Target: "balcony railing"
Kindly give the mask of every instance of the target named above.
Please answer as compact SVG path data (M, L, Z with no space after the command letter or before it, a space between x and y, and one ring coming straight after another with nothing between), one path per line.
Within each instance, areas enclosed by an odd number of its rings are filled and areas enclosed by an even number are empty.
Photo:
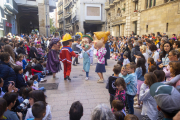
M109 0L109 2L110 6L114 6L114 1L116 0Z
M57 21L60 23L63 22L63 18L61 18Z
M64 9L71 5L72 1L70 1L66 3L65 2Z
M67 12L64 17L66 19L70 17L71 17L71 12Z
M71 23L67 23L65 26L66 28L70 28L72 24Z
M63 10L59 10L58 12L58 16L59 15L63 13Z
M72 22L73 23L77 22L79 20L77 16L77 15L73 17Z
M62 4L63 6L63 2L59 2L58 5L59 8Z

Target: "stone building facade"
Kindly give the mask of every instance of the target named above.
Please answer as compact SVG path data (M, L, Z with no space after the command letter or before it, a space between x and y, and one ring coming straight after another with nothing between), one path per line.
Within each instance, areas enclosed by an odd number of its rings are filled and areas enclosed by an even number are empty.
M153 33L160 32L165 33L170 37L173 35L171 34L176 34L176 35L180 34L180 1L178 0L150 0L148 3L148 0L143 0L142 3L141 9L142 9L141 13L141 17L140 22L141 20L140 31L140 35Z
M132 32L132 30L135 34L139 34L140 32L140 12L141 0L108 0L105 4L106 8L105 6L107 16L106 29L111 32L112 35L115 36L126 36L131 34Z
M160 32L165 33L170 36L174 33L179 35L180 31L180 1L178 0L108 0L105 4L106 13L107 19L106 26L106 30L109 30L113 36L127 36L132 34L132 30L135 34L140 35L153 33Z

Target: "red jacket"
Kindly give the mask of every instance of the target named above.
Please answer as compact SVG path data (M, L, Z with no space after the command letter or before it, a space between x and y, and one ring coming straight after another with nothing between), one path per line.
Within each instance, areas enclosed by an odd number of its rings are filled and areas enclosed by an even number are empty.
M42 71L34 70L36 69L31 69L31 72L33 76L35 72L38 73L42 73Z
M64 46L64 48L63 46L60 52L60 61L70 63L71 65L72 59L72 55L74 57L78 57L78 55L74 53L75 52L71 49L72 48L68 46Z

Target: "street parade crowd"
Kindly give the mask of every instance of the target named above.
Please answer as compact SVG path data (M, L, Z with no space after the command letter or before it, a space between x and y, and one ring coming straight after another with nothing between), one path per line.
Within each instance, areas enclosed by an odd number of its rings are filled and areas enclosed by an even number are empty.
M42 35L30 34L13 35L10 33L0 39L0 120L52 120L51 110L50 106L46 101L47 96L43 93L47 90L43 87L39 87L39 83L47 82L46 76L52 75L54 81L58 79L57 73L63 70L65 80L71 81L71 68L78 66L79 62L78 59L83 59L83 72L86 74L85 81L91 80L89 76L91 76L89 73L91 65L97 62L95 71L99 77L96 84L101 84L106 82L106 88L109 93L109 100L110 108L105 104L100 104L95 107L91 115L91 120L140 120L134 113L134 108L141 109L142 120L180 120L180 70L180 63L179 59L180 55L180 37L175 34L168 36L164 33L159 32L141 36L132 34L128 36L113 37L108 30L107 32L98 32L82 34L81 32L77 32L73 37L68 33L60 36L57 31L52 37L46 37ZM79 101L75 101L71 106L69 110L69 120L80 120L83 115L83 104ZM111 71L112 75L106 78L102 74L106 72L106 67L108 64L108 58L118 62L113 66ZM94 57L98 61L93 61Z

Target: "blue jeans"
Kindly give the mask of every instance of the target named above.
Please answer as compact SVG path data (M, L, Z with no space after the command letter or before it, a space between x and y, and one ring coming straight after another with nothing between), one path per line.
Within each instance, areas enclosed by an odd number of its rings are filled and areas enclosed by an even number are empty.
M86 77L89 77L89 72L86 72Z
M40 82L41 78L43 78L45 77L41 74L43 73L35 73L35 75L38 75L38 82Z
M133 106L134 102L134 98L135 96L130 95L126 94L127 98L127 101L129 109L128 113L130 114L134 114L134 107Z
M45 88L43 87L41 87L38 89L44 91Z

